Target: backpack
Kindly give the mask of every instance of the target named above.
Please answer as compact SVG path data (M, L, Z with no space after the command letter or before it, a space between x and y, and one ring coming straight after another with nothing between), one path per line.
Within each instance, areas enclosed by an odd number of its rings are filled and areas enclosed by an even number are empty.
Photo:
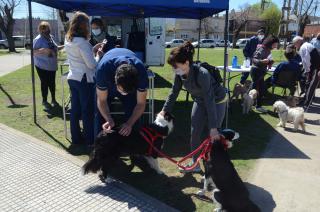
M200 67L202 67L206 69L210 74L212 78L214 78L217 83L220 84L224 81L223 80L220 74L220 73L219 69L214 66L211 65L206 62L196 61L195 63L198 67L198 69L194 69L197 71L194 71L195 77L195 82L197 87L201 87L198 82L198 76Z

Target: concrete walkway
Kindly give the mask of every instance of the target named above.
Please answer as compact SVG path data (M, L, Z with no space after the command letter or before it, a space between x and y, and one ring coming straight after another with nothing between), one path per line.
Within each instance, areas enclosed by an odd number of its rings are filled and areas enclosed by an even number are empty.
M288 129L278 128L262 158L258 160L255 170L249 180L249 187L252 198L260 207L265 212L275 211L282 212L320 212L320 123L320 92L319 88L313 106L309 109L309 113L305 113L307 134L289 131L293 124L288 124Z
M0 70L0 77L7 74L17 70L18 69L30 64L31 63L30 52L29 50L18 50L21 52L17 53L13 53L6 55L0 56L0 65L1 63Z
M80 176L80 167L83 162L63 151L27 135L0 124L0 212L25 211L35 212L50 211L78 211L76 212L98 211L177 211L164 204L140 192L125 184L118 181L113 182L106 185L100 182L97 175L92 175Z

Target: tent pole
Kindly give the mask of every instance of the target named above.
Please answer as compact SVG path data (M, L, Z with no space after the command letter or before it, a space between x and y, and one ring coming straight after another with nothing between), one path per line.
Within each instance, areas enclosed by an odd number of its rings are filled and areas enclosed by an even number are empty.
M197 55L197 61L199 61L199 55L200 47L200 43L201 29L201 19L199 19L199 25L198 36L198 40Z
M30 52L31 60L31 72L32 88L32 92L33 110L33 117L34 123L37 123L36 116L36 106L35 89L35 81L34 66L33 49L33 35L32 18L32 11L31 0L28 0L29 19L29 23L30 41L30 46L31 54Z
M223 81L223 86L226 87L226 74L228 63L228 53L227 49L228 39L228 19L229 10L226 10L225 19L224 39L224 64ZM228 124L229 106L229 100L226 105L225 121L225 125L227 129L228 128ZM230 91L228 89L227 93L228 91L227 95L229 95Z

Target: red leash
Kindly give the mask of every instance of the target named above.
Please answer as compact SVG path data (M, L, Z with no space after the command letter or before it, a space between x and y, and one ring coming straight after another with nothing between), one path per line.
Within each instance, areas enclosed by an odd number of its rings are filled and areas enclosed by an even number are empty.
M202 142L202 144L195 150L191 152L191 153L184 157L180 160L179 161L175 160L159 150L153 145L154 141L159 137L163 137L163 135L159 134L159 133L152 129L147 127L143 127L140 132L141 136L149 143L150 147L148 151L148 154L152 153L152 149L157 152L160 156L165 158L174 163L181 168L185 170L192 170L199 164L201 159L208 160L208 153L210 153L212 145L211 140L212 139L208 138ZM190 158L196 154L200 151L202 150L202 151L196 161L192 166L188 167L183 166L181 163L185 161ZM156 134L154 135L149 131L152 131ZM145 135L146 133L150 138L150 139Z

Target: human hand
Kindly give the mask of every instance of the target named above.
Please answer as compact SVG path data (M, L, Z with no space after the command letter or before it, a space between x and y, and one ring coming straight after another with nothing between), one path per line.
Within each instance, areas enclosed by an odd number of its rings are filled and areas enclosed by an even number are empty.
M112 132L112 128L116 125L115 124L112 118L107 121L102 125L102 129L107 133L111 133Z
M132 126L128 123L124 123L121 127L120 131L119 132L120 135L125 136L129 136L132 130Z
M268 59L264 59L260 61L264 64L269 64L270 60Z
M220 139L220 135L221 136L218 131L217 128L212 128L210 131L210 137L212 142Z

